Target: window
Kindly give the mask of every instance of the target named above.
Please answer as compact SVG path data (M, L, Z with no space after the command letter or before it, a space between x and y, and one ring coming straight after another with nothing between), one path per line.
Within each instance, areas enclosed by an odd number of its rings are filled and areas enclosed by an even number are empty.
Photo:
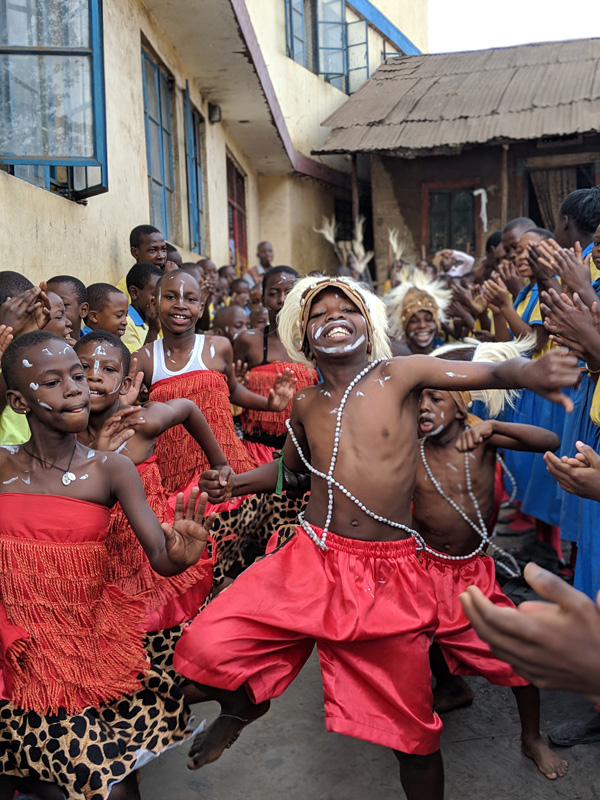
M106 136L104 112L104 86L100 0L0 0L0 107L2 114L0 125L0 164L4 170L44 188L78 199L107 190L106 153Z
M472 188L460 188L456 189L433 189L428 192L428 201L429 207L428 220L429 234L427 244L428 252L434 252L442 249L449 248L468 252L476 249L475 200Z
M171 78L162 67L144 51L142 55L143 75L144 104L150 205L150 222L161 230L166 239L175 234L174 206L173 157L171 99Z
M325 80L344 92L353 93L369 77L368 56L368 21L363 19L346 22L346 7L345 0L285 0L286 24L286 50L288 56L301 65L323 76Z
M230 244L231 262L236 268L239 274L246 272L248 267L246 223L245 186L245 178L231 158L227 157L227 182L229 237Z
M186 123L186 153L190 247L193 252L202 253L204 234L203 175L202 170L202 149L204 122L202 117L191 105L188 85L186 81L185 103Z

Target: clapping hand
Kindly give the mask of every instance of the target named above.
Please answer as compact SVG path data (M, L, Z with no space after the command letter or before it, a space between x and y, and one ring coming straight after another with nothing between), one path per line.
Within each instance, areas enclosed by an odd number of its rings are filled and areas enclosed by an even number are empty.
M145 419L140 416L140 407L132 407L120 410L104 422L94 442L94 449L102 451L113 451L117 450L135 434L136 430L145 424Z

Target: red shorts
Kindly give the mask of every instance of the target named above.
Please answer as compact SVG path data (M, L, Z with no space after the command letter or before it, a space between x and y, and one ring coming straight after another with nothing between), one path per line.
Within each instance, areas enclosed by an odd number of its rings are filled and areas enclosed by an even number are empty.
M440 647L451 672L457 674L482 676L494 684L505 686L525 686L530 683L522 678L506 663L493 656L488 645L479 638L463 611L459 596L468 586L475 585L497 606L515 608L514 604L501 590L496 580L494 559L485 555L477 555L466 561L451 561L422 550L421 558L432 579L437 600L439 623L434 639Z
M386 542L366 542L328 533L326 552L316 546L301 527L284 546L252 565L190 623L176 646L174 668L192 681L222 689L235 690L244 685L254 703L280 696L301 670L316 643L321 664L327 729L413 754L426 755L438 750L442 723L432 709L431 675L428 652L437 624L436 603L430 579L418 559L414 539Z

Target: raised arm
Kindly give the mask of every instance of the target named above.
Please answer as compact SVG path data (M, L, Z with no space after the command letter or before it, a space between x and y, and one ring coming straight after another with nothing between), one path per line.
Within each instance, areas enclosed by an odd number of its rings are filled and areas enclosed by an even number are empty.
M525 388L533 391L565 407L568 412L572 411L573 402L561 392L562 388L576 386L580 378L576 357L569 354L565 349L555 349L541 358L534 360L519 358L512 359L499 363L490 363L456 362L428 356L415 356L391 362L393 371L409 384L411 390L421 391L425 388L449 390L461 390Z
M128 458L115 454L110 454L104 466L109 477L112 494L121 505L133 530L144 550L154 571L164 576L171 576L180 573L197 562L205 548L207 538L215 516L214 513L204 520L204 511L207 498L203 495L198 503L199 490L193 489L184 510L183 494L178 494L174 524L160 523L148 505L141 480L134 465Z
M227 460L204 416L196 404L189 400L183 398L179 398L162 403L150 403L142 410L146 421L142 435L155 437L177 424L182 424L203 450L212 468L218 469L228 464Z

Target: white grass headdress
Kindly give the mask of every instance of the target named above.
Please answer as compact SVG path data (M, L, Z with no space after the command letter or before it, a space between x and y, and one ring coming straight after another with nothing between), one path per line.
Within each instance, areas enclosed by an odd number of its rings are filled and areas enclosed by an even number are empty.
M398 228L388 229L388 235L390 262L390 266L394 261L398 261L401 259L404 252L404 243L400 242L400 236Z
M419 311L424 310L431 312L439 331L441 323L446 320L445 311L451 299L451 291L447 287L446 283L430 276L415 267L405 267L399 274L400 284L388 292L385 299L390 322L390 332L393 338L405 333L407 325L411 317Z
M309 276L298 281L287 296L278 317L278 330L279 336L287 352L292 359L308 366L314 366L313 362L308 356L305 340L311 306L315 298L322 290L330 287L338 289L356 304L365 318L370 351L367 356L369 361L392 357L388 335L387 315L383 301L368 289L350 278L340 277L325 277L317 278Z
M472 352L472 358L455 359L460 361L487 362L500 363L510 359L529 355L536 347L536 337L534 333L508 342L489 342L481 343L475 339L467 339L462 341L444 345L430 354L436 357L446 358L449 353ZM514 408L516 398L520 390L485 389L469 391L454 391L450 392L458 407L466 414L471 401L480 400L485 404L488 414L492 417L497 417L502 411L506 404Z

